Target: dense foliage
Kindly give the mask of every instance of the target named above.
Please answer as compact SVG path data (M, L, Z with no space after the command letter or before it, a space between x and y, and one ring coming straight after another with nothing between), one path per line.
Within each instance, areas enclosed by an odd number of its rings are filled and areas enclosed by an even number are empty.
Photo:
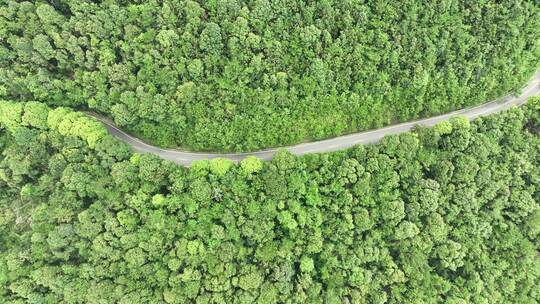
M540 2L519 0L455 1L373 1L331 0L318 1L284 0L215 0L207 1L177 0L121 1L117 0L97 1L65 0L32 2L3 0L0 4L0 97L21 101L38 101L54 105L89 108L113 117L118 125L160 145L189 147L201 150L249 150L332 136L450 110L478 103L517 87L524 82L538 65L540 54Z
M455 303L538 303L540 299L540 260L537 256L540 239L540 98L524 107L472 122L458 118L434 127L383 139L378 145L359 146L349 151L298 158L282 150L270 163L249 158L236 165L224 160L202 161L187 169L148 155L132 154L127 147L113 140L96 121L61 107L53 110L38 102L22 103L0 102L0 243L0 301L4 303Z

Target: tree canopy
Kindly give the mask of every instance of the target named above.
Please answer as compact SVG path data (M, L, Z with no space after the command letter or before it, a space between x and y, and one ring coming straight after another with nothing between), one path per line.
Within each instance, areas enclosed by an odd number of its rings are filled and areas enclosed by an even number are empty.
M320 1L288 0L241 0L197 1L190 0L136 1L20 1L6 0L0 3L0 97L24 102L37 101L51 105L90 109L112 117L117 124L144 139L163 146L177 146L200 150L246 151L329 137L435 114L480 103L520 87L540 64L540 2L527 0L447 1L328 0Z
M106 133L103 126L85 115L66 108L52 109L41 103L0 101L0 303L450 303L539 303L540 276L540 124L540 98L533 99L521 108L467 122L457 118L433 128L419 128L412 132L386 137L380 143L338 152L297 157L281 150L271 162L248 158L237 165L223 159L197 162L189 170L151 155L134 154ZM44 8L40 13L51 15L54 10Z

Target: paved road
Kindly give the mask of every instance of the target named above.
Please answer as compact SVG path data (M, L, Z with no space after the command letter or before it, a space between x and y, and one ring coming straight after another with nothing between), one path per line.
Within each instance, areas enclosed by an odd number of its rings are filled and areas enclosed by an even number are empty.
M520 96L508 96L471 108L464 109L433 117L394 125L375 130L357 133L314 142L300 144L284 148L297 155L301 155L311 153L328 152L343 149L360 144L367 144L376 142L386 135L402 133L408 131L416 125L428 126L432 126L453 116L460 115L472 119L504 110L514 106L521 106L530 96L540 95L540 71L538 71L523 90ZM202 153L182 151L171 149L164 149L150 145L138 139L131 136L120 129L110 120L91 113L87 113L104 123L111 134L121 140L129 144L135 151L145 153L153 153L165 159L187 166L193 161L220 157L227 158L238 161L250 155L266 160L271 159L278 148L261 151L234 154L230 153L223 154L211 153Z

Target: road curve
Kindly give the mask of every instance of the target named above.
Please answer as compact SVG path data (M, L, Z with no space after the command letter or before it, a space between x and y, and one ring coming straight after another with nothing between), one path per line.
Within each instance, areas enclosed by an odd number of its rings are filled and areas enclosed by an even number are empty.
M128 134L117 127L111 120L89 112L87 114L101 121L112 135L131 146L135 151L143 153L152 153L162 158L188 167L192 161L216 158L227 158L237 162L248 156L255 156L261 159L267 160L271 159L278 149L285 149L296 155L303 155L309 153L329 152L343 149L360 144L367 144L377 142L386 135L402 133L411 130L415 125L432 126L451 117L458 115L472 119L504 110L516 106L521 106L530 96L540 95L540 69L527 84L518 97L509 95L475 107L463 109L432 117L394 125L374 130L351 134L324 140L300 144L292 146L245 153L202 153L183 151L172 149L164 149L150 145Z

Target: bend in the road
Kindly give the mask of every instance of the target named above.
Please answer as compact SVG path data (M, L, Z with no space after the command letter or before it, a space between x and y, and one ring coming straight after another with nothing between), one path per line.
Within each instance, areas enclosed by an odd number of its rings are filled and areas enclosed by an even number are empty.
M411 130L415 125L431 126L457 115L463 116L472 119L482 116L492 114L507 109L513 106L520 106L530 97L540 94L540 71L537 71L519 96L508 96L471 108L463 109L432 117L394 125L374 130L346 135L324 140L300 144L292 146L245 153L202 153L182 151L171 149L165 149L150 145L128 134L117 127L111 120L92 113L87 113L104 123L109 132L115 137L125 142L132 147L135 151L143 153L152 153L160 157L183 165L188 166L194 161L221 157L230 159L234 161L239 161L248 156L254 156L266 160L270 160L279 149L285 149L296 155L303 155L309 153L315 153L335 151L351 147L360 144L367 144L377 142L386 135L402 133Z

